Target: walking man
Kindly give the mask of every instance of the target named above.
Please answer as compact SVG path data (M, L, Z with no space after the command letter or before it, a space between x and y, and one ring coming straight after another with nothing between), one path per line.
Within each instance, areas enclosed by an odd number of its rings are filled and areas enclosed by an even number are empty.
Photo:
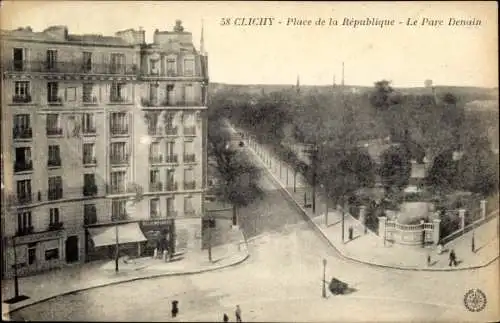
M223 318L223 322L229 322L229 318L227 314L225 313L224 312Z
M456 256L454 251L452 248L449 255L449 264L450 268L453 264L453 266L457 266Z
M241 310L239 305L237 305L236 307L235 314L237 323L238 322L242 322L241 315Z

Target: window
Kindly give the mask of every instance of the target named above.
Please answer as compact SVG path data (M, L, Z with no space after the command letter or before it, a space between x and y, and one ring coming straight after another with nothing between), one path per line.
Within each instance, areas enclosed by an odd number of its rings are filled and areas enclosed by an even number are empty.
M49 177L48 182L49 191L48 194L48 199L51 200L55 200L60 199L64 196L63 195L62 176L53 176L53 177Z
M91 164L96 164L95 149L95 145L92 143L84 143L83 146L83 163L84 165Z
M14 71L22 71L24 67L24 49L22 48L14 48L13 51Z
M148 124L148 133L151 135L156 135L157 131L158 121L159 117L159 113L155 112L147 112L148 114L148 120L147 118Z
M31 170L33 167L31 156L31 148L29 147L20 147L15 149L16 158L14 168L16 173L17 172Z
M48 69L55 69L57 66L57 51L55 50L47 50L47 54L46 58L47 66Z
M29 246L28 251L28 263L29 265L33 265L36 261L36 245L34 246Z
M112 203L112 211L111 220L114 221L120 221L125 220L127 219L126 204L127 200L113 200Z
M124 142L114 142L116 143L111 143L110 148L110 153L111 163L113 164L117 164L129 162L128 161L127 144Z
M150 74L154 75L158 75L159 73L159 62L160 61L151 59L150 61L150 65L151 71L150 69Z
M14 103L22 103L22 102L26 103L31 102L30 89L30 82L28 81L16 81L14 85L15 85L15 90L13 100Z
M187 76L193 76L194 74L194 59L192 58L188 58L184 59L184 75Z
M47 85L47 101L50 103L56 103L61 102L61 100L58 96L59 87L58 86L58 82L48 82Z
M194 86L191 84L186 84L184 87L184 100L186 104L188 104L193 105L195 101Z
M150 144L150 160L153 162L161 162L160 147L159 143L157 142L155 142Z
M76 87L69 87L67 88L66 89L66 101L71 102L77 101L76 100Z
M84 113L82 117L82 125L83 133L86 134L95 134L96 132L95 119L95 115L92 113Z
M174 180L174 178L175 170L171 169L168 169L166 175L166 179L167 191L173 191L177 190L176 184Z
M125 102L126 100L125 91L126 93L126 84L124 83L113 83L111 87L110 101L113 102Z
M84 224L87 225L93 224L97 223L97 212L96 205L94 204L85 204L84 207Z
M46 127L47 135L61 135L62 133L62 128L60 128L60 119L58 114L48 114L47 116L46 123Z
M195 162L194 143L193 141L185 141L184 144L184 162Z
M45 251L45 259L46 261L55 260L59 259L59 249L57 248L52 248L54 249L49 249Z
M32 227L32 217L31 212L27 211L22 211L24 212L19 212L17 215L18 229L19 233L22 233L28 230Z
M166 104L167 106L173 104L175 104L175 88L174 84L168 84L166 87Z
M84 174L84 180L83 195L86 196L93 196L97 194L97 188L95 180L95 174L91 173L86 173L88 174Z
M159 199L151 199L150 202L150 217L153 218L159 218L160 216L160 203Z
M176 59L174 58L167 58L167 68L166 66L167 72L167 76L175 76L176 74L177 67L176 64Z
M175 142L173 141L167 141L166 144L166 152L167 156L174 156L175 154Z
M21 181L17 181L17 194L18 200L20 203L24 203L31 202L32 198L31 187L31 180L19 180Z
M125 55L123 54L113 53L115 54L111 54L111 60L110 69L110 73L115 74L124 73L124 69Z
M48 148L48 166L53 166L51 167L57 166L61 166L61 160L60 151L60 147L57 145L50 145Z
M184 135L187 135L192 136L196 134L195 121L195 117L193 113L187 113L183 115Z
M160 181L160 171L158 170L151 170L150 173L150 183L156 183Z
M195 189L194 173L192 169L185 169L184 172L184 189L186 190L190 190Z
M60 223L59 218L59 208L51 208L49 209L50 219L50 225L52 225Z
M124 193L126 189L126 184L125 186L126 180L126 172L124 171L114 171L116 172L111 172L111 193Z
M195 213L194 207L192 202L193 198L188 196L184 198L184 211L186 216L193 216Z
M170 216L175 216L174 199L173 197L167 197L166 199L166 203L167 217Z
M117 112L111 114L110 123L111 133L115 135L121 135L128 134L128 117L127 113L123 112Z
M83 68L84 72L90 72L92 69L92 53L90 52L83 52Z
M98 101L93 99L93 88L94 84L90 83L84 83L83 86L83 94L82 99L84 103L96 103L93 101Z
M16 139L20 138L24 139L33 137L32 136L32 130L30 126L30 116L27 114L22 114L18 115L13 116L13 138Z
M170 130L174 129L174 113L172 113L166 112L164 118L165 128L170 129Z

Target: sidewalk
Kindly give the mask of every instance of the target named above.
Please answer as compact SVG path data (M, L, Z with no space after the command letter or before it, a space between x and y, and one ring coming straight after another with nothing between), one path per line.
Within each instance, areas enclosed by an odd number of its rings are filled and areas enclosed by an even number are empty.
M115 264L114 260L88 263L83 265L68 267L43 273L37 275L19 278L20 295L30 296L27 300L9 305L9 311L15 310L59 296L94 288L126 282L156 277L193 274L211 271L237 265L246 260L249 256L246 244L240 230L239 232L240 240L212 248L212 263L208 259L208 250L198 250L177 254L171 262L165 262L161 259L155 259L147 257L130 260L127 264L120 260L119 265L119 272L115 273ZM2 281L2 302L14 296L14 279Z
M304 208L304 192L307 192L307 204L311 203L311 195L301 176L297 175L297 190L293 193L293 180L287 179L283 168L288 168L288 174L293 174L291 167L282 163L281 177L279 170L275 165L276 156L273 155L269 148L259 144L259 150L271 155L273 159L271 168L263 162L251 145L247 145L248 148L280 185L296 203L301 210L306 214L318 230L343 257L359 262L371 265L408 270L420 270L439 271L472 269L486 266L499 259L498 215L475 230L475 244L476 252L472 252L471 244L472 236L472 231L452 241L444 246L443 254L437 254L435 247L405 246L388 242L384 243L383 239L369 230L365 231L363 226L353 217L346 213L345 218L345 243L342 242L342 236L341 213L335 210L328 211L328 225L325 224L325 199L318 194L316 201L316 214L313 214L311 208ZM457 267L450 267L448 261L448 251L453 248L457 256L458 263ZM352 225L354 233L352 241L348 241L348 229ZM427 263L427 255L431 256L430 266Z

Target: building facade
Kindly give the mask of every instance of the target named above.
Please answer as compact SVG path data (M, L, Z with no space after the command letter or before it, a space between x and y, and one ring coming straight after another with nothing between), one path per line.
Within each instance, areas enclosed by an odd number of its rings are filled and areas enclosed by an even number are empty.
M194 46L191 33L185 31L178 20L172 31L155 31L153 43L146 44L145 31L131 29L118 32L113 36L69 34L66 26L54 26L37 33L28 28L2 32L2 143L4 192L8 206L2 212L4 227L4 272L11 276L16 263L20 275L86 261L98 248L111 249L115 237L119 244L137 243L139 254L146 243L142 230L148 224L175 223L176 231L174 244L195 248L200 234L206 176L206 109L208 80L207 57L202 48L198 51Z

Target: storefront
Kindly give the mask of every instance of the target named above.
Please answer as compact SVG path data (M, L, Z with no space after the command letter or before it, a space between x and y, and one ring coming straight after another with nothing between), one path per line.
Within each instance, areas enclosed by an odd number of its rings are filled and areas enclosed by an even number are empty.
M154 250L157 249L160 254L164 250L168 250L174 253L176 252L175 247L176 236L175 231L175 221L173 220L161 219L163 220L152 220L142 221L141 228L145 235L147 239L147 243L145 244L144 253L142 253L146 256L151 256L154 254Z
M86 242L87 247L86 252L86 260L89 261L96 260L111 259L115 257L116 248L117 244L119 246L120 256L140 257L142 254L142 250L147 240L142 231L138 223L129 223L113 225L108 225L88 227L87 229Z
M64 231L50 231L15 237L8 239L7 258L8 265L6 267L8 277L14 277L15 263L17 263L18 271L18 276L24 276L42 271L58 268L65 264L65 245L66 235Z

